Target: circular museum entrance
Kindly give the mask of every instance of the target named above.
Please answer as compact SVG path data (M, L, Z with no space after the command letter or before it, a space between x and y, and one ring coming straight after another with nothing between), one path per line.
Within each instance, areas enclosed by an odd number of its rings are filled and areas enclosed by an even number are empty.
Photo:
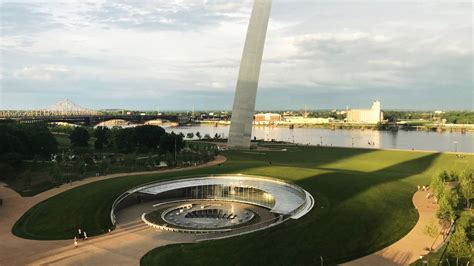
M150 226L160 230L188 233L199 234L198 240L203 240L226 237L260 230L285 221L290 218L297 219L309 212L314 204L314 199L310 194L299 186L276 179L258 176L238 175L222 175L184 178L161 181L142 185L126 192L116 199L112 207L111 220L115 225L116 219L116 214L129 207L139 204L148 206L141 214L141 220Z

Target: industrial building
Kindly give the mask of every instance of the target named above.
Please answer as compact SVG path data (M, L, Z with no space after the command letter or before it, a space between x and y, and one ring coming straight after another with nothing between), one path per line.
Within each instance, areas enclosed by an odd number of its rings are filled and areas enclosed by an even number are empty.
M280 114L272 113L260 113L255 115L254 116L254 122L257 124L269 124L281 121L281 116Z
M383 121L383 113L381 110L381 106L380 101L374 101L370 109L354 109L348 110L347 115L346 121L350 123L366 123L375 124L380 122Z

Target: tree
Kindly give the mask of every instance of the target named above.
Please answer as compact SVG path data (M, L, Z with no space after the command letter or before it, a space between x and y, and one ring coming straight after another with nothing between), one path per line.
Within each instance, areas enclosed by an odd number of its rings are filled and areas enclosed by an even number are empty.
M161 137L166 134L165 130L162 128L158 126L146 125L142 126L136 127L134 129L137 143L138 146L144 149L157 149L159 145Z
M94 146L96 149L101 150L109 144L110 132L109 128L105 127L96 127L96 128L94 131L94 136L96 139Z
M199 131L197 132L196 133L196 138L197 136L200 141L202 137Z
M179 152L183 147L184 149L184 143L183 139L181 135L177 135L173 132L170 134L164 134L160 140L160 151L164 153L174 153L176 147L176 152Z
M114 130L114 143L117 149L124 152L130 152L136 149L137 143L136 136L135 132L133 128L126 128L124 129L120 129Z
M214 138L216 140L218 140L222 137L217 133L215 133Z
M123 162L126 167L128 171L130 171L134 170L136 162L135 156L132 155L132 154L128 154L124 156L123 161Z
M464 169L459 176L459 185L460 191L462 195L465 199L467 208L470 208L470 202L474 197L474 180L473 169Z
M26 132L25 132L28 137L27 144L32 154L38 155L42 158L49 158L52 153L56 153L58 144L56 140L49 130L45 124L40 123L38 124L27 125L23 127Z
M424 231L424 233L432 238L436 238L439 234L439 229L434 219L431 219L429 223L425 226Z
M88 147L88 142L90 138L89 133L86 128L80 127L76 127L71 133L69 137L74 148L75 147Z
M194 137L194 133L190 132L191 133L187 133L186 137L189 139L193 139Z
M55 163L50 173L53 183L57 185L61 184L62 180L62 172L58 164L59 163Z
M110 163L108 159L103 158L100 165L100 171L101 175L105 175L107 174Z
M455 231L451 237L447 249L448 256L449 255L455 258L456 258L456 265L459 265L459 259L468 258L471 256L471 248L465 230L462 226L457 226Z
M79 158L74 162L73 167L74 171L79 174L79 178L81 179L83 178L86 171L86 164L83 158Z
M435 175L432 176L432 179L430 185L431 190L439 201L445 185L444 184L444 175L445 171L444 171L439 174Z
M437 212L438 219L439 218L445 220L454 220L456 213L455 214L455 209L457 206L459 202L459 198L456 192L451 189L448 187L444 187L444 188L439 201L439 206Z

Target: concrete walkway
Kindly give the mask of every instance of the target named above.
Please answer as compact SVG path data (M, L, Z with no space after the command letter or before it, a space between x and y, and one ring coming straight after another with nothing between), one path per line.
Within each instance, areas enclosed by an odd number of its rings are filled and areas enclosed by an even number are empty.
M38 203L60 193L92 182L124 176L152 174L182 171L211 166L225 162L226 158L218 155L215 160L198 166L165 170L115 174L89 178L69 184L65 184L60 187L49 190L31 197L23 197L4 185L0 185L0 196L3 200L3 204L0 208L0 265L51 264L67 265L83 263L89 265L98 264L105 261L107 265L132 264L138 264L141 256L151 249L158 246L176 242L178 237L180 242L187 241L177 236L164 233L160 234L151 234L145 231L151 230L142 223L118 225L116 230L108 234L91 238L85 242L80 241L80 248L74 249L72 240L43 241L37 240L30 240L17 237L11 233L12 226L26 211ZM84 257L79 254L85 254L93 260L82 261Z
M429 247L437 248L442 242L442 236L438 237L434 243L435 239L428 236L424 233L424 228L434 220L439 227L436 216L437 204L435 203L433 198L427 199L426 197L428 192L424 191L417 191L414 195L412 200L415 207L419 213L419 220L413 229L401 239L393 244L379 251L372 254L350 262L342 264L348 266L388 265L407 265L419 259L420 255L427 255Z

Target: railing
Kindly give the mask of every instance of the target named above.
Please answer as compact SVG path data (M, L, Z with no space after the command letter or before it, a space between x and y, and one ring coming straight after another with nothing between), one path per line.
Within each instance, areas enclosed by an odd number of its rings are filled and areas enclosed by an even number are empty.
M146 213L143 213L141 217L142 221L149 226L158 229L166 231L177 232L187 233L202 234L211 233L213 232L218 233L222 233L230 231L232 229L215 229L211 230L201 229L195 229L177 228L164 225L161 225L150 222L146 219Z
M208 175L204 176L200 175L193 175L181 177L177 177L155 181L149 182L135 187L123 193L113 202L110 215L111 221L115 227L116 221L115 210L122 200L134 193L149 188L156 186L157 184L164 185L173 183L178 180L182 181L198 179L199 177L203 178L216 177L214 178L224 177L228 177L230 178L234 176L245 179L262 179L266 180L286 186L296 190L301 193L301 195L304 200L302 204L297 208L284 216L289 215L288 218L297 213L302 209L306 207L307 202L306 191L298 186L292 184L285 181L267 177L250 175L234 174L226 174L224 175Z
M226 232L213 232L202 234L196 235L196 240L197 242L209 240L221 239L244 234L250 233L269 228L269 227L277 225L289 219L291 217L287 215L281 215L277 217L255 224L234 228L230 229Z

